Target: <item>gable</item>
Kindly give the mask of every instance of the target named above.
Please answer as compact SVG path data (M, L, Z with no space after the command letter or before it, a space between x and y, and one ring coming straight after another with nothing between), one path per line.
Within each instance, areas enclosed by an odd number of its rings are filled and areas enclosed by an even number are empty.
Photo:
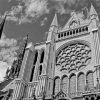
M77 13L73 12L71 13L71 17L65 25L63 29L64 30L74 26L74 25L78 25L79 23L78 24L78 19L76 14Z
M68 94L65 93L61 90L54 98L58 100L59 99L65 99L70 100L71 99Z
M88 20L84 18L83 12L79 12L81 13L77 12L79 13L73 11L71 14L71 16L67 23L65 25L62 30L63 31L67 29L73 29L79 27L81 25L87 24L88 22Z

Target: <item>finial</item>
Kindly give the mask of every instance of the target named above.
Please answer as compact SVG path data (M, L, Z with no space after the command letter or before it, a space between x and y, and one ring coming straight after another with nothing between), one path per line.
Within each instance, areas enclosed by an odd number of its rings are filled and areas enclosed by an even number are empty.
M24 39L27 43L29 38L29 33L28 32L24 38Z
M28 39L29 38L29 34L31 33L27 33L26 35Z

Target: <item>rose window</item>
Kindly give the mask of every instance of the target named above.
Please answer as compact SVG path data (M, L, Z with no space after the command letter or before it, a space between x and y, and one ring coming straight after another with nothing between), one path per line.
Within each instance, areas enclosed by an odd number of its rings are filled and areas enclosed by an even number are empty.
M87 66L91 59L91 50L88 45L81 43L74 43L76 44L72 44L67 46L63 49L61 50L57 56L56 60L56 64L57 68L61 71L66 70L69 72L73 70L77 71Z

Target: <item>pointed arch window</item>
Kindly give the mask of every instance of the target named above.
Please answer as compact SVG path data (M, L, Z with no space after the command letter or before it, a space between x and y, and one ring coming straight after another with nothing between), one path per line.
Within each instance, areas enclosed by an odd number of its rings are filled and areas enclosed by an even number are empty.
M84 73L80 73L78 76L78 92L84 92L85 86L85 78Z
M37 61L38 53L38 51L36 51L34 60L33 65L35 65Z
M35 66L33 66L30 79L30 82L32 82L34 73Z
M56 79L55 77L54 84L54 91L53 91L55 95L60 91L60 78L58 76Z
M76 75L74 74L72 74L70 78L70 83L69 81L70 89L70 93L75 93L76 91Z
M37 60L38 54L38 50L37 52L36 50L35 55L33 63L33 66L30 78L30 82L32 82L34 74L35 67Z
M89 89L93 89L94 87L93 74L93 72L91 71L89 71L86 76L87 82L88 80L88 85Z
M67 93L68 87L68 77L67 76L63 76L62 79L62 89L64 93Z
M44 57L44 49L41 54L40 63L43 63Z
M42 73L42 65L40 65L39 70L39 75L43 74Z

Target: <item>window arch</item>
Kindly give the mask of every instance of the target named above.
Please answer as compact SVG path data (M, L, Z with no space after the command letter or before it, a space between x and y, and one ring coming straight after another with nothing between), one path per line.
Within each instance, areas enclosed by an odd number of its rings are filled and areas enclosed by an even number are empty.
M31 83L33 79L35 66L33 66L30 79L30 81Z
M86 76L86 77L88 84L89 89L93 89L94 87L93 74L93 72L91 71L89 71Z
M36 64L38 55L38 51L35 51L35 56L33 64L34 66Z
M57 76L54 80L54 94L56 95L60 90L60 78L58 77Z
M73 74L70 76L69 87L70 93L75 93L76 91L76 76L77 75Z
M77 84L78 86L77 89L78 87L78 92L84 92L85 86L85 78L84 73L79 73L77 80Z
M68 87L68 78L65 74L62 78L62 89L64 93L67 93Z
M42 73L42 65L40 65L39 70L39 75L43 74Z
M37 63L38 51L35 51L35 57L34 58L32 70L30 78L30 82L32 82L34 74L35 67L36 61Z
M44 57L44 49L41 54L40 61L40 63L43 63Z

